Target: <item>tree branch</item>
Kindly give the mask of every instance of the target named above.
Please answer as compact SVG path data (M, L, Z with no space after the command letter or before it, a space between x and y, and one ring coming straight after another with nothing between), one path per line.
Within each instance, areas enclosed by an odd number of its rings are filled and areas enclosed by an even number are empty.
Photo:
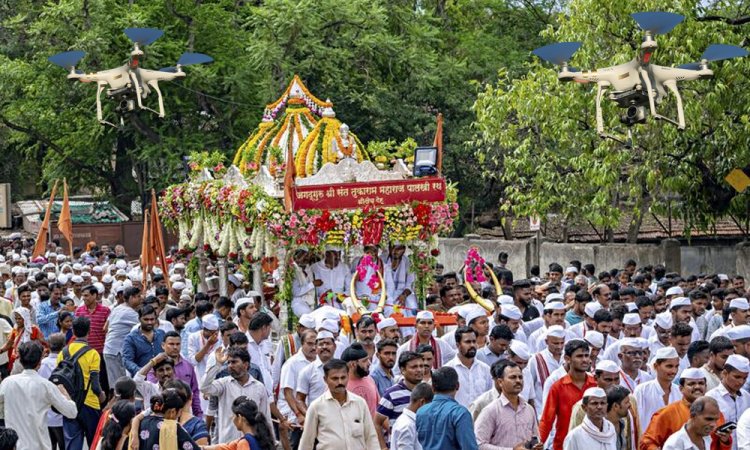
M131 122L139 133L140 133L153 143L160 143L161 139L158 133L151 128L136 114L131 114Z
M12 122L6 117L0 113L0 122L11 129L26 134L31 138L43 144L61 156L67 161L82 170L88 171L102 178L106 179L110 177L110 173L96 166L88 164L66 153L63 148L56 144L38 131L32 128L22 126Z
M701 17L695 19L700 22L714 21L718 21L723 22L727 24L737 26L745 24L750 22L750 16L743 16L735 18L726 17L715 15L710 15Z

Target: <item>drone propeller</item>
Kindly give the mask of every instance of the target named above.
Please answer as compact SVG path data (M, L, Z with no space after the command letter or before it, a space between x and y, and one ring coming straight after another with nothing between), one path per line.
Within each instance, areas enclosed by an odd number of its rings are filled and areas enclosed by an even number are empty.
M184 66L209 63L214 61L212 57L201 53L195 53L185 52L180 57L177 62L177 66ZM158 70L164 72L169 72L173 73L177 72L177 67L165 67Z
M128 38L135 43L142 45L148 45L152 43L162 36L164 33L162 30L153 28L128 28L124 30L124 32Z
M47 58L52 63L56 65L64 68L69 69L74 66L85 56L85 52L81 51L69 51L56 54Z
M638 24L642 30L655 34L664 34L670 31L684 20L684 16L678 14L665 12L640 12L631 14L631 16Z
M539 57L539 58L557 65L564 65L580 47L583 44L580 42L564 42L553 44L538 48L531 52Z
M741 47L723 44L711 44L704 52L701 57L701 61L717 61L739 57L743 57L748 55L748 51ZM689 63L678 66L679 68L691 70L700 70L701 66L701 62L697 62L693 63Z

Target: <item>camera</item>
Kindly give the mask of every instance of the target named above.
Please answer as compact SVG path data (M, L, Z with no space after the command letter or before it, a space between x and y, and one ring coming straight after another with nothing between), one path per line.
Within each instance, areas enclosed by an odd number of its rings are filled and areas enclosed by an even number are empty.
M642 105L632 105L627 107L624 115L622 115L620 119L622 123L628 126L632 126L638 123L646 123L647 112L646 107Z

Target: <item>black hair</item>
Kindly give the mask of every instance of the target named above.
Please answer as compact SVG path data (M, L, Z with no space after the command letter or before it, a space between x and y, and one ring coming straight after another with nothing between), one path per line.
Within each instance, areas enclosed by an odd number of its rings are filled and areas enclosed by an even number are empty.
M588 343L584 340L580 339L572 339L565 344L564 349L564 355L568 357L572 357L572 356L577 350L582 349L587 352L590 351L590 347Z
M518 367L518 365L513 361L509 359L503 359L495 362L491 367L491 374L493 379L498 379L503 378L506 370L508 368Z
M42 359L43 351L42 345L36 341L27 341L19 345L18 348L19 359L23 368L26 369L36 369Z
M73 313L69 311L60 311L58 315L57 323L58 329L62 329L62 328L61 324L69 317L73 318L74 317L75 317Z
M445 285L440 288L439 294L441 298L444 298L450 290L459 289L458 285L454 286Z
M412 390L410 396L410 402L416 402L424 399L427 403L431 402L434 396L433 389L431 385L427 383L421 382L416 385Z
M163 414L172 409L181 410L186 403L186 399L180 395L180 393L175 389L165 389L159 394L152 396L150 402L151 410L154 412Z
M16 291L19 296L20 296L20 294L28 292L30 293L32 290L29 284L24 283L18 287Z
M366 316L362 316L357 322L356 325L356 329L359 330L359 329L367 327L376 325L375 321L374 320L371 316L367 315L364 315Z
M611 322L612 320L612 314L608 311L604 309L600 309L594 314L593 319L596 324L599 324L605 322Z
M101 433L101 450L115 450L119 441L123 434L125 428L128 426L135 415L135 408L134 404L127 400L116 401L110 410L110 415L109 419L104 426Z
M171 330L166 333L163 339L163 342L167 342L165 341L169 338L176 338L180 339L181 337L179 333L175 331Z
M175 363L173 359L170 357L165 357L164 359L153 365L153 370L155 371L162 367L166 365L168 365L174 368Z
M156 315L156 312L153 306L149 305L143 305L140 309L139 307L138 313L139 319L140 319L147 315Z
M155 294L158 298L159 295L169 295L169 290L166 286L160 286L155 289ZM158 281L160 280L157 280L158 275L154 277L154 282ZM162 278L163 280L163 275Z
M653 269L654 276L659 279L664 277L666 274L666 270L665 266L661 264L657 264Z
M180 394L186 401L192 398L192 392L190 386L182 380L175 378L173 378L164 383L163 389L167 389L172 388L177 390Z
M348 367L346 362L340 359L333 358L324 364L323 368L325 377L327 377L329 373L334 370L347 370L348 372Z
M715 355L723 351L730 350L734 350L734 347L730 339L724 336L718 336L713 338L710 342L709 347L710 353Z
M59 333L54 333L49 336L48 341L51 353L58 353L64 348L66 343L66 339L64 334L57 332Z
M246 346L249 342L247 335L243 332L237 330L229 336L229 345L230 347L238 345L242 345Z
M615 404L619 404L621 402L630 395L630 391L623 386L619 385L612 385L606 390L607 398L607 411L609 412Z
M647 297L645 296L638 296L635 300L636 305L639 310L642 308L649 307L649 306L653 307L653 301Z
M231 299L221 296L217 301L215 305L216 310L217 309L222 308L228 308L233 309L234 307L234 303Z
M432 372L432 382L433 388L436 393L449 393L457 390L459 386L458 374L454 368L444 366Z
M232 413L245 419L249 425L253 427L255 431L254 436L258 443L261 450L273 450L276 448L272 430L268 429L267 419L259 409L255 401L251 400L244 396L240 396L235 399L232 405Z
M419 345L416 349L416 352L420 354L424 353L429 352L434 354L435 352L431 345L429 344L421 344L423 345Z
M140 288L131 286L131 287L126 288L123 293L123 298L127 301L132 297L137 295L141 292Z
M14 429L10 428L0 427L0 450L15 450L19 437L17 433Z
M114 391L116 396L123 400L134 400L137 387L135 381L131 378L127 376L122 376L115 381L114 387Z
M710 345L707 341L703 340L692 341L689 346L687 352L688 361L691 363L695 356L701 352L705 351L710 349Z
M196 315L198 317L202 317L207 314L213 312L213 305L209 302L204 300L200 300L200 301L196 301L195 305ZM197 294L195 299L197 300Z
M405 368L408 362L419 359L419 361L423 359L420 353L410 351L405 351L398 357L398 365L399 369Z
M674 323L674 324L671 330L670 337L679 337L692 336L692 326L686 323L682 322Z
M582 289L577 292L576 293L575 298L575 302L582 303L587 303L591 301L592 299L591 295L587 290L583 289Z
M79 338L85 337L89 334L90 328L90 319L87 317L80 316L74 318L72 326L74 337Z
M168 308L165 314L166 320L171 322L171 321L187 314L187 311L183 309L177 308Z
M230 347L226 352L228 358L235 358L239 359L243 362L250 363L250 355L247 348Z
M390 346L398 348L398 343L393 339L382 339L376 344L376 348L378 352L382 351L384 348Z
M623 304L618 304L620 305L615 305L611 306L610 315L611 313L612 319L613 320L618 320L622 321L624 319L624 315L628 312L627 307Z
M270 315L260 312L254 316L251 320L248 326L249 331L255 331L260 329L265 326L269 326L274 322Z
M87 285L82 288L82 292L87 292L90 294L94 295L98 295L98 291L96 287L92 285Z
M506 340L509 342L514 339L514 334L507 325L502 324L498 325L495 325L492 329L490 333L490 338L495 340L499 339Z
M457 345L461 343L464 334L473 333L476 338L477 334L476 331L469 327L465 326L463 327L459 327L455 332L455 341Z
M222 335L227 332L230 331L234 330L238 330L238 326L233 322L229 320L223 322L219 328L219 330Z

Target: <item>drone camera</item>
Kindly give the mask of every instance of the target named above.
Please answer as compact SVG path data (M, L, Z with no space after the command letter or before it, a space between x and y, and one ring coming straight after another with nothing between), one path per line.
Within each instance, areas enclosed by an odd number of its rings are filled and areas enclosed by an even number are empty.
M135 108L135 100L131 99L122 99L117 107L117 111L122 113L127 112L133 111Z
M632 126L639 123L646 123L647 111L645 106L630 105L626 110L625 114L621 118L621 122L628 126Z

